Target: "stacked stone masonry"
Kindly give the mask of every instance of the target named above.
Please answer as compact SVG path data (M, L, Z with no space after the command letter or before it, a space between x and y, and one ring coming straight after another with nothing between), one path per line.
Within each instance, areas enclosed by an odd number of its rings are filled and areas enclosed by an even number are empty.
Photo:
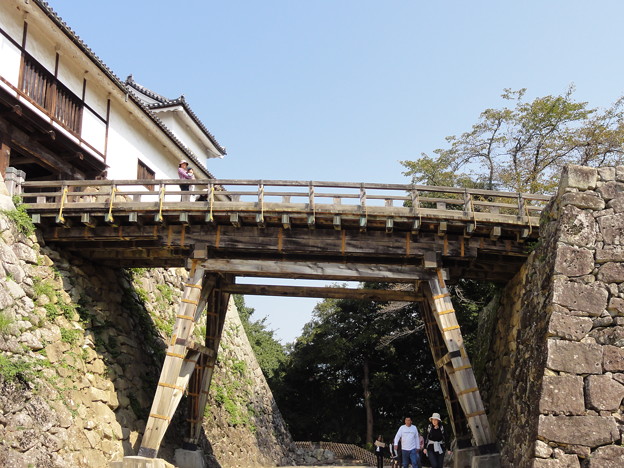
M48 248L34 236L27 237L19 232L12 221L0 214L0 323L0 467L108 467L109 463L137 453L164 356L165 344L175 317L186 271L156 269L127 271L104 268ZM247 340L235 307L230 304L204 424L206 438L202 443L209 467L273 466L294 463L296 449ZM181 446L184 433L184 410L179 410L166 436L159 457L174 464L174 449ZM0 195L3 209L12 209L10 198Z
M483 368L480 376L490 421L499 441L502 467L543 468L567 467L613 468L624 466L624 448L621 444L624 425L622 401L624 397L624 167L593 169L571 165L564 172L559 190L541 219L541 238L524 267L502 292L498 307L490 308L481 321L481 332L485 342L489 344L489 352L479 357Z

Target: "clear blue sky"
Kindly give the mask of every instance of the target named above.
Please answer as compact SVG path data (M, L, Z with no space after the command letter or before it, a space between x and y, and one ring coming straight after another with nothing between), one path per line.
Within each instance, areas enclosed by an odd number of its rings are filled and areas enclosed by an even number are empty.
M576 86L576 98L596 107L606 107L622 95L624 76L622 21L624 2L594 0L506 1L280 0L176 1L166 0L49 0L50 5L121 79L132 73L137 82L172 99L182 94L229 154L222 160L210 160L209 169L219 178L286 179L405 183L400 162L445 145L444 137L468 130L484 108L500 106L502 88L528 88L527 98L563 92L572 82ZM284 342L294 340L307 320L315 301L247 297L247 304L256 308L256 319L269 314L268 322Z

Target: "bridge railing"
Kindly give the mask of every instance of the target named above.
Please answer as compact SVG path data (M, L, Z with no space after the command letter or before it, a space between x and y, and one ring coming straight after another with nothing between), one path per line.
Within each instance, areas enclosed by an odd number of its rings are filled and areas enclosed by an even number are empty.
M93 208L97 206L108 207L110 211L131 205L134 210L145 204L145 209L180 210L179 202L195 202L184 206L186 210L228 210L235 206L237 210L262 211L288 206L292 209L307 213L332 208L328 212L335 212L341 208L352 213L365 213L372 210L391 212L394 208L408 208L411 213L416 215L432 211L462 212L468 217L486 213L526 220L531 225L551 197L545 195L462 188L404 184L357 183L345 182L269 180L188 180L168 179L164 180L94 180L26 181L21 184L21 197L35 211L55 208L60 211L84 207Z

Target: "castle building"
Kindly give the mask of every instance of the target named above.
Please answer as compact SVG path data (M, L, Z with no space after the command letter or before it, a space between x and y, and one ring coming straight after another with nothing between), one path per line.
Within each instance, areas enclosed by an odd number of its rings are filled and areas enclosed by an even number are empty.
M130 76L124 81L119 79L43 0L1 0L0 5L0 170L3 176L8 166L24 172L27 180L84 179L106 178L113 180L156 179L176 179L179 160L187 160L194 169L197 178L214 178L207 166L210 159L223 157L226 152L193 111L183 96L176 99L168 99L139 84Z

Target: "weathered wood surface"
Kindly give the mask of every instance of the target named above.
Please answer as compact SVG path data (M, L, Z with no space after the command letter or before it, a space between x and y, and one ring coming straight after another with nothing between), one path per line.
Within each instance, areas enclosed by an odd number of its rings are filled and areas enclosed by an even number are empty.
M505 281L515 274L539 234L538 216L548 196L467 189L393 184L371 184L295 181L220 180L187 182L174 179L155 181L68 181L26 182L22 184L23 197L33 218L47 242L72 251L91 260L115 267L161 267L185 266L186 260L200 250L204 252L204 258L254 260L295 260L305 262L403 264L420 266L426 263L425 256L432 253L450 273L452 279L467 278ZM205 194L205 201L181 201L183 194ZM180 185L195 185L196 191L181 192ZM156 190L148 190L140 184L153 184ZM341 274L330 279L344 279ZM390 280L387 274L379 279Z
M428 288L425 288L425 293L442 336L447 348L450 366L445 366L445 370L457 396L474 438L477 446L484 447L491 447L495 440L490 428L473 370L464 346L463 339L451 299L440 270L438 270L437 276L427 282Z
M424 295L412 291L390 290L363 289L335 287L312 287L294 286L251 284L230 284L222 287L221 290L231 294L254 295L289 297L333 298L338 299L352 299L382 301L395 301L418 302L424 300Z

